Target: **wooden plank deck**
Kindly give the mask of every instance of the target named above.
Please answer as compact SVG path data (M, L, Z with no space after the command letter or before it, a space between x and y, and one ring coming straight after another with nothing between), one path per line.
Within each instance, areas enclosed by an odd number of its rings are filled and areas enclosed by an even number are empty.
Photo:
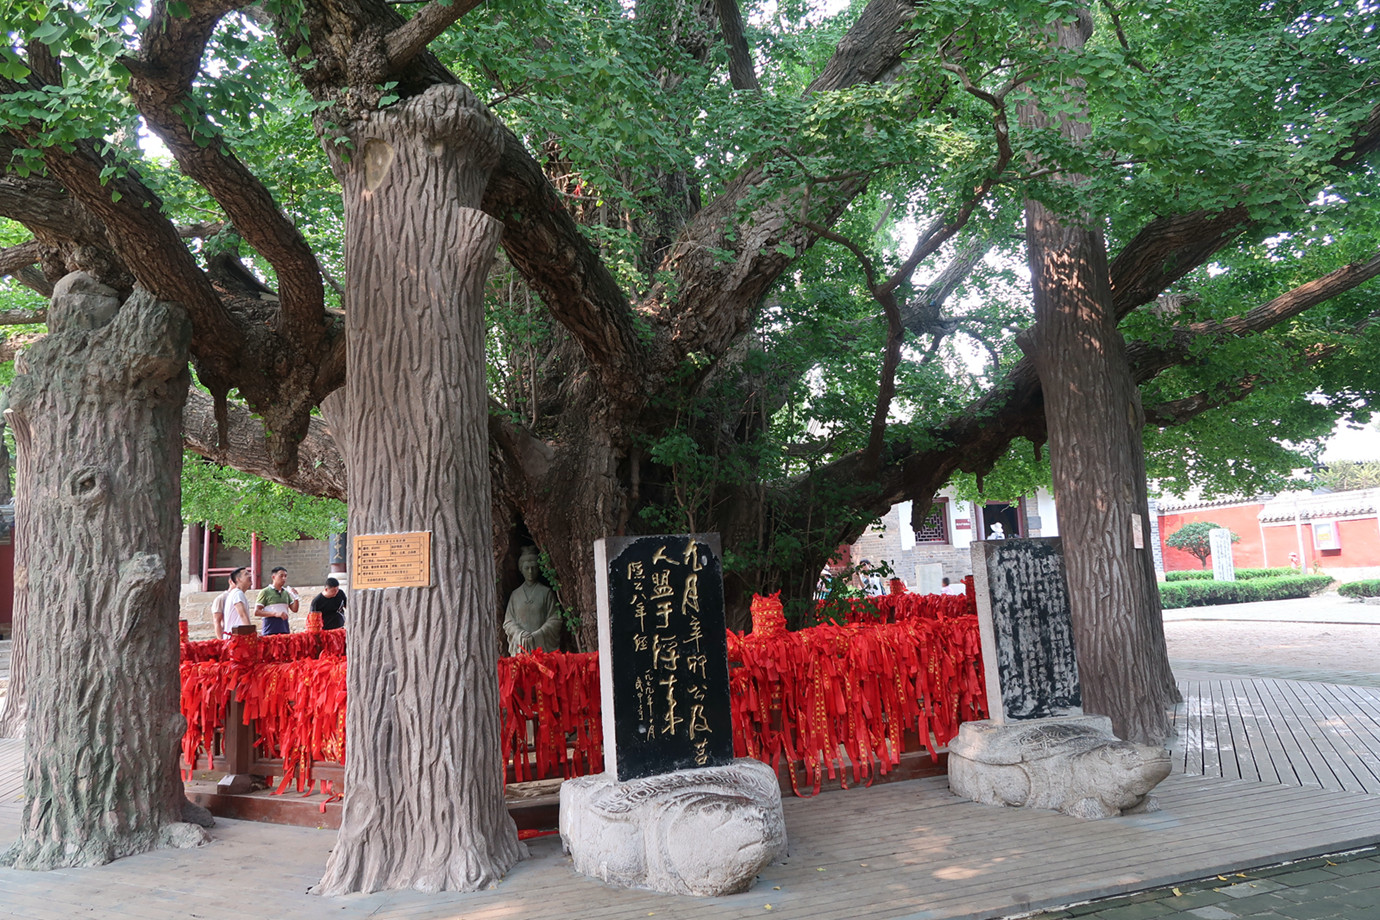
M468 894L384 893L323 900L309 894L336 836L330 831L222 820L206 849L145 854L96 869L32 873L0 870L0 917L65 920L99 911L106 918L245 920L289 917L394 920L523 920L727 918L768 914L806 920L991 918L1380 842L1380 689L1190 672L1184 675L1185 703L1176 711L1175 773L1158 789L1161 811L1108 821L1082 822L1053 813L979 806L950 795L942 776L785 801L790 850L786 860L765 870L752 892L708 900L617 890L574 874L555 837L531 841L531 855L492 890ZM18 834L20 745L0 740L0 849Z
M1180 688L1185 700L1175 711L1176 738L1171 747L1176 771L1188 774L1320 788L1328 790L1380 794L1380 688L1347 686L1311 681L1207 675L1188 672L1181 676Z

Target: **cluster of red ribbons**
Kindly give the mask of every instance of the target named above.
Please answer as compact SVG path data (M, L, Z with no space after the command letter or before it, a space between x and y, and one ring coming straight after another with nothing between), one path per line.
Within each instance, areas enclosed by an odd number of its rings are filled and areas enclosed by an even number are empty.
M747 636L729 633L730 685L736 754L763 760L778 769L783 759L790 768L793 788L799 793L796 769L802 767L815 793L820 790L824 774L847 785L847 775L839 769L847 760L855 783L887 771L898 763L904 749L928 748L933 756L956 734L959 722L985 717L986 707L976 616L956 612L967 598L930 595L894 595L873 600L902 600L893 611L899 622L819 626L795 632L756 630ZM773 599L754 600L754 623L759 621L758 606Z
M898 764L903 750L929 749L932 756L956 734L959 722L986 717L977 623L966 597L902 594L869 599L873 612L869 621L787 632L777 598L754 599L754 631L746 635L728 632L734 753L789 767L794 788L798 769L817 793L825 776L858 783ZM183 742L184 760L194 767L219 730L232 692L245 705L245 718L253 720L264 757L283 757L285 771L277 790L312 788L311 768L314 761L343 762L345 695L344 630L263 638L251 636L182 645L182 709L189 725ZM514 781L583 775L603 770L598 655L535 652L499 659L502 752Z
M972 599L964 595L893 593L886 595L846 600L845 621L850 624L861 623L894 623L916 618L941 619L977 613ZM820 619L824 619L829 611L822 602L819 606Z
M501 739L505 763L511 765L514 782L559 776L566 778L600 772L603 768L601 712L598 653L548 653L538 649L522 655L500 658L498 666L502 718Z
M258 662L283 662L326 656L345 656L345 629L327 631L303 632L264 637L256 635L235 636L225 640L182 641L181 662L224 661L237 657Z
M344 762L345 688L344 630L265 637L251 635L182 645L181 708L188 724L183 740L183 759L193 770L204 753L208 768L216 731L222 729L227 706L232 695L244 705L244 717L255 725L256 743L263 757L284 759L279 794L295 781L298 790L313 789L312 766L315 762Z

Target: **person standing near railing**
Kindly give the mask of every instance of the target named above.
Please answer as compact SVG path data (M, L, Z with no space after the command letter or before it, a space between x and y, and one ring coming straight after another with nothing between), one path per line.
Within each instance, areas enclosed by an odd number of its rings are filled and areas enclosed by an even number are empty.
M324 591L315 596L310 605L310 611L322 613L322 629L328 630L344 628L345 624L344 612L347 605L346 595L340 589L338 580L329 576L325 581Z
M257 600L254 615L263 619L262 635L266 636L290 633L289 614L298 611L299 601L287 585L287 570L280 565L271 571L271 584L261 590Z
M223 631L217 638L228 638L238 626L252 626L249 612L250 607L245 591L251 583L251 571L246 567L240 567L230 572L229 585L223 604Z

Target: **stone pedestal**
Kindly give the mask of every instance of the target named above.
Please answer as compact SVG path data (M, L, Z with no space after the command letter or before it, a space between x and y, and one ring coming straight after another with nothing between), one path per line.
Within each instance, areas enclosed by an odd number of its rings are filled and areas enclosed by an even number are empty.
M650 889L666 893L708 896L731 894L749 889L759 871L785 853L786 835L778 782L773 769L757 760L740 758L727 765L679 771L620 782L607 773L565 780L560 793L560 831L564 848L572 857L576 871L615 886Z
M948 771L950 789L956 794L984 804L1046 808L1084 819L1096 819L1156 808L1149 791L1170 773L1169 752L1163 748L1123 741L1113 736L1109 719L1103 716L1086 715L998 724L989 720L964 723L949 748Z

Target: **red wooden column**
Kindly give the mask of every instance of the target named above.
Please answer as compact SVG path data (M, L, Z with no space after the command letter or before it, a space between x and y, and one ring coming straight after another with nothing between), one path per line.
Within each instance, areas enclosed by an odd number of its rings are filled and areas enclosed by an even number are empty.
M250 569L251 567L252 589L258 589L263 587L262 572L262 557L263 545L257 533L252 533L251 538Z

